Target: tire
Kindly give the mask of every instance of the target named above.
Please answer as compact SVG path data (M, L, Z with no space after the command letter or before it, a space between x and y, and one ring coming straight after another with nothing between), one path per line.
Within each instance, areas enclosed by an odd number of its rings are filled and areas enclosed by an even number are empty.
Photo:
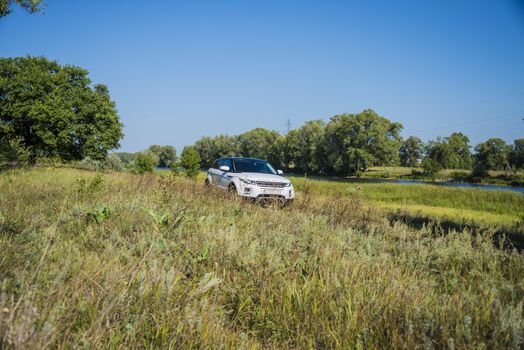
M232 183L228 186L228 192L231 194L236 194L237 192L236 186Z
M204 188L210 188L210 183L208 179L206 178L205 182L204 183Z

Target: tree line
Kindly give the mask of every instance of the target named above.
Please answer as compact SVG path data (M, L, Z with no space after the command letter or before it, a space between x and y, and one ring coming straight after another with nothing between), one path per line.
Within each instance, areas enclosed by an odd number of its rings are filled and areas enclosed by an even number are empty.
M472 148L468 136L458 132L424 143L416 136L401 138L402 125L380 115L369 109L355 114L343 114L332 117L328 122L313 120L284 134L262 128L257 128L236 136L220 135L213 137L203 137L182 152L180 161L185 153L193 168L198 164L207 167L217 158L228 156L241 156L267 159L277 167L297 173L324 175L356 175L374 166L395 166L422 167L426 174L434 174L442 169L471 169L475 175L483 175L490 170L524 169L524 139L518 139L509 145L502 139L492 138ZM67 162L80 162L106 168L130 167L150 170L154 167L189 167L189 163L182 165L177 161L176 150L171 146L152 145L148 150L136 154L122 153L107 155L118 147L124 131L115 104L111 99L106 85L92 83L85 69L70 65L62 65L45 57L0 58L0 163L33 163L42 159L55 159Z
M475 146L473 150L468 137L462 133L456 132L447 137L440 137L425 143L416 136L401 138L402 125L377 114L374 110L369 109L355 114L343 114L332 117L327 123L322 120L313 120L283 135L275 131L259 128L235 136L219 135L214 137L204 136L193 145L199 154L203 164L208 166L217 158L229 156L240 156L267 159L274 165L287 171L316 175L337 176L357 175L373 166L391 166L422 167L425 174L434 174L443 169L461 169L472 170L475 175L484 175L490 170L524 169L524 139L517 139L511 146L499 138L492 138Z

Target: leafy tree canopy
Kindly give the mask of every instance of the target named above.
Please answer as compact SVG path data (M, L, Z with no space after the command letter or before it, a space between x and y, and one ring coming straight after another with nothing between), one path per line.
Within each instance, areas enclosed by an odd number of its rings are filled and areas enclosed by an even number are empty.
M349 174L364 170L371 166L378 165L395 165L398 161L398 152L401 141L400 132L402 128L402 124L393 122L386 118L378 115L375 111L369 109L357 114L346 114L334 116L327 125L324 138L325 158L329 171L340 174Z
M42 12L46 4L43 0L0 0L0 17L6 16L12 12L12 4L15 3L19 5L23 8L30 13Z
M204 166L210 166L216 158L227 157L238 156L240 152L238 146L238 138L234 136L222 135L214 137L203 137L195 143L194 147L200 155L201 161Z
M508 156L511 149L506 143L505 141L499 138L491 138L484 142L479 144L475 148L476 153L475 156L475 165L474 170L475 174L480 175L484 174L487 170L504 170L508 164Z
M277 140L279 136L278 132L269 130L262 128L257 128L250 131L244 133L238 136L239 151L242 156L249 157L260 158L262 159L267 158L270 153L271 147L276 140Z
M302 127L294 130L291 130L287 136L288 139L291 159L294 165L297 170L308 174L317 173L320 171L323 164L323 141L326 124L321 120L307 121Z
M469 138L461 132L457 132L451 134L446 140L450 147L453 155L448 166L449 168L460 169L470 169L472 166L472 156L470 151L471 147Z
M513 167L517 169L524 169L524 139L522 138L514 140L514 143L512 148L509 154L509 158L510 164Z
M408 167L415 167L423 156L424 146L420 138L411 136L404 140L400 148L399 153L401 165Z
M42 156L47 157L58 157L64 160L78 160L88 157L95 159L104 159L109 151L118 147L123 134L122 127L114 103L110 98L108 89L104 84L93 85L88 77L88 71L78 67L60 64L42 57L0 58L0 138L21 139L22 145L28 149L32 159Z
M159 160L157 166L162 167L169 167L176 162L176 151L174 147L172 146L167 145L165 146L153 145L149 147L149 150L157 156Z
M443 138L438 138L435 140L429 142L426 148L426 156L434 161L439 163L441 168L452 169L470 169L472 165L472 158L470 150L469 138L461 133L452 133L449 137Z
M279 135L271 145L269 148L268 153L264 158L268 160L272 165L278 169L283 168L289 169L290 156L289 153L289 145L288 138L283 135Z

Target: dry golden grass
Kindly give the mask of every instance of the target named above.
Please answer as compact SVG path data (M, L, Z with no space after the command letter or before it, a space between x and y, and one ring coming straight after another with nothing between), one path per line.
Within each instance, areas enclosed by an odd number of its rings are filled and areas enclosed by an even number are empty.
M498 249L492 243L489 231L475 236L467 232L436 233L428 229L415 230L399 223L392 224L362 196L344 194L318 195L314 187L303 184L295 206L286 209L264 208L229 197L221 192L204 190L200 181L156 175L104 174L67 169L32 169L0 173L0 348L158 348L416 348L521 348L524 343L524 258L519 252Z

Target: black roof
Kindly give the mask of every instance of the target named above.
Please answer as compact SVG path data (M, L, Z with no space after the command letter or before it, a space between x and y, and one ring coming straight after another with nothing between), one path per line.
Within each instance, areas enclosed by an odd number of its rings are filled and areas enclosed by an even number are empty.
M267 160L260 159L256 158L242 157L223 157L215 160L216 161L226 159L237 160L241 160L258 161L267 162Z

